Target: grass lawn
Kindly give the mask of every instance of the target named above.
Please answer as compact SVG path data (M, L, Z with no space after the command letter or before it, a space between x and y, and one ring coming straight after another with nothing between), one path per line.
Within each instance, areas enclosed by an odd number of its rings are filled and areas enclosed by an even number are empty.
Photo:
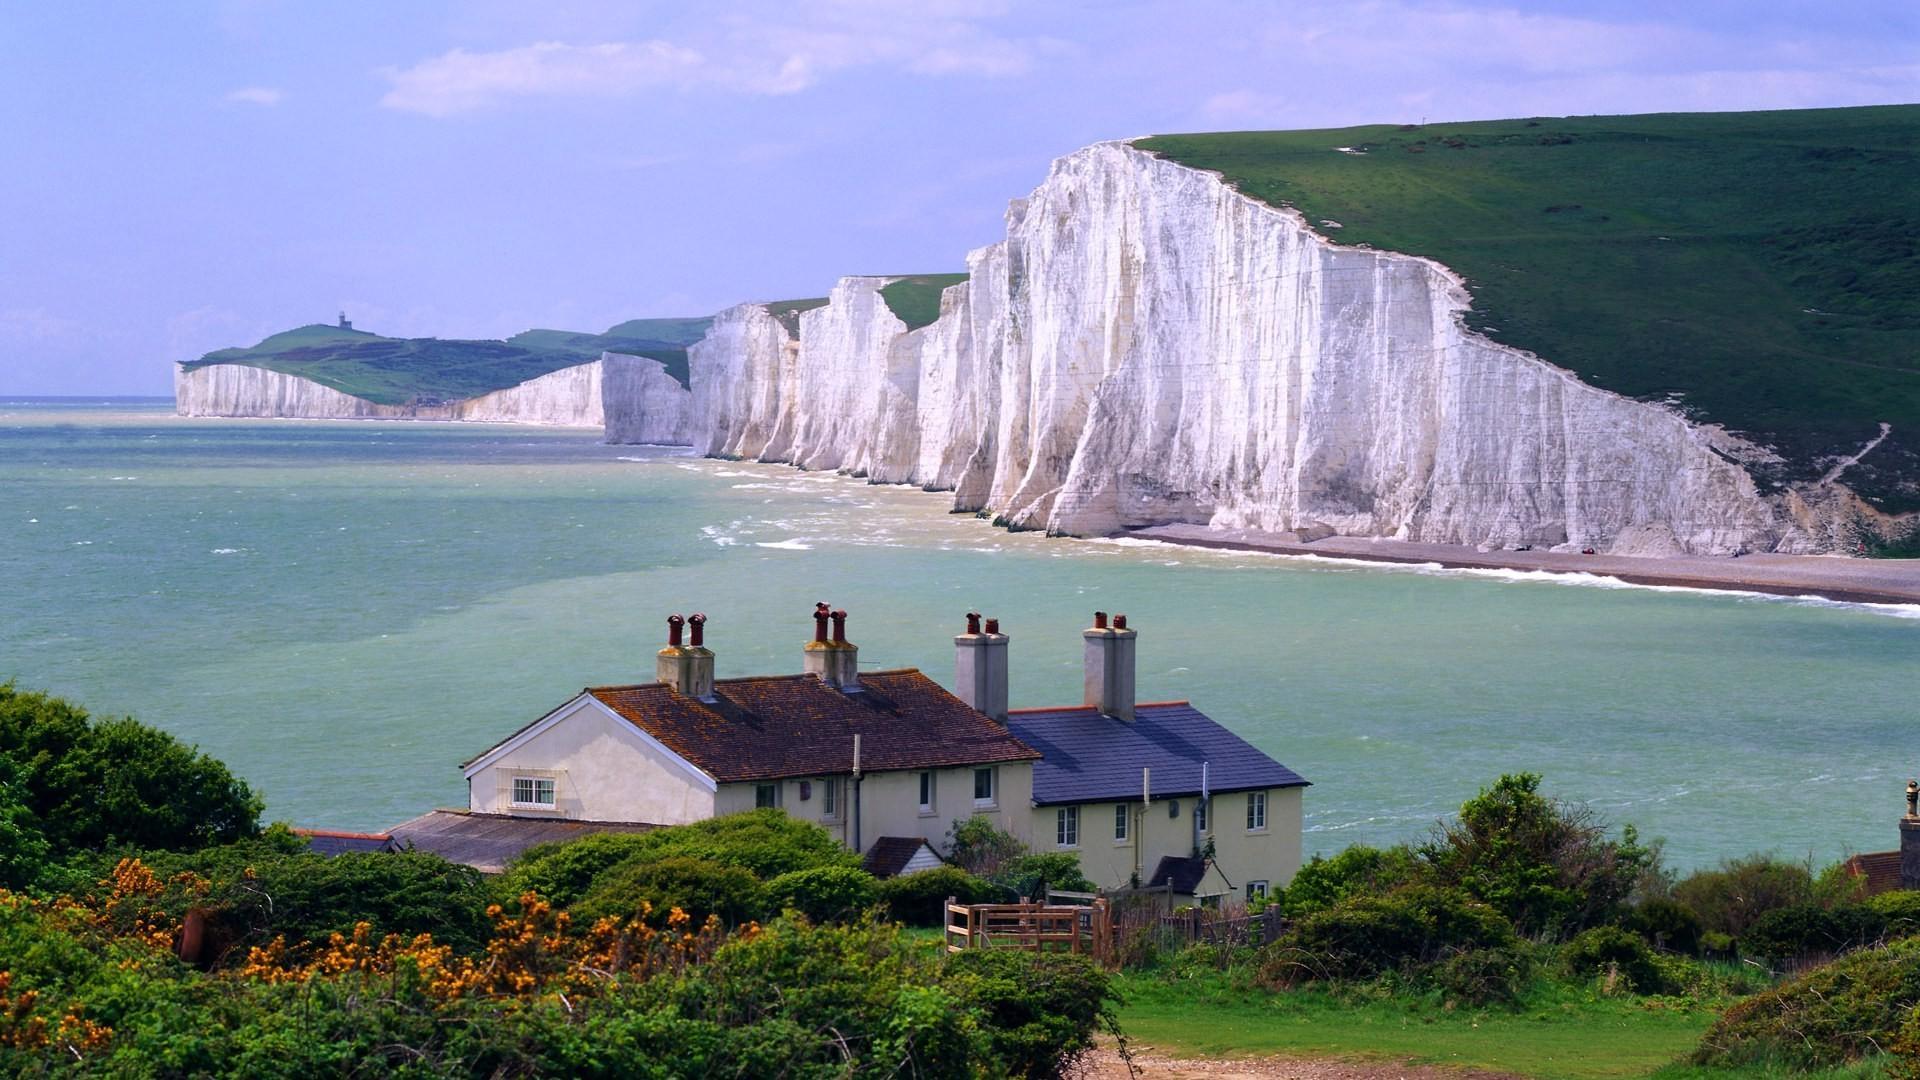
M1847 475L1847 483L1889 511L1920 508L1920 105L1823 110L1528 119L1308 131L1165 135L1137 145L1188 165L1216 171L1252 198L1299 209L1330 240L1433 257L1466 277L1474 297L1468 324L1501 341L1528 349L1600 386L1638 399L1676 399L1696 419L1723 424L1777 447L1789 460L1766 477L1777 482L1818 478L1827 455L1858 450L1890 422L1894 434Z
M894 315L902 320L910 331L929 325L938 318L941 294L947 288L967 280L968 273L948 273L906 276L892 282L880 289L880 295Z

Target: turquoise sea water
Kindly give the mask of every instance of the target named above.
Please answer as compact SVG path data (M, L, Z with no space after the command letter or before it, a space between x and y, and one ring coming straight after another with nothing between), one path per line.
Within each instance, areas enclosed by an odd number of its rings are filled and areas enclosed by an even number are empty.
M1015 706L1077 701L1081 629L1096 608L1127 613L1138 629L1141 698L1189 699L1316 783L1306 796L1309 851L1414 838L1502 770L1543 771L1549 789L1666 840L1672 861L1687 867L1759 849L1822 860L1894 846L1904 780L1920 770L1920 612L1210 552L1148 544L1050 540L944 512L947 497L778 467L699 460L675 451L603 446L588 432L407 423L183 420L164 402L0 402L0 677L167 728L227 761L267 796L271 815L305 825L374 829L465 798L458 764L588 685L648 680L669 612L706 611L721 676L796 670L816 599L849 608L864 667L916 665L949 682L954 634L970 608L999 616L1012 638Z

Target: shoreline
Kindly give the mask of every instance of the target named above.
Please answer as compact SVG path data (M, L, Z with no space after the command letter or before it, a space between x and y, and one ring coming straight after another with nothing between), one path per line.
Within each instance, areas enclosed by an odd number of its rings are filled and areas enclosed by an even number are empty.
M1920 560L1872 560L1836 556L1753 554L1738 558L1698 556L1643 557L1526 551L1483 551L1459 545L1337 536L1304 543L1281 534L1193 525L1163 525L1127 531L1124 536L1198 548L1407 565L1437 565L1443 568L1581 574L1612 578L1628 584L1815 598L1847 603L1895 605L1920 605Z

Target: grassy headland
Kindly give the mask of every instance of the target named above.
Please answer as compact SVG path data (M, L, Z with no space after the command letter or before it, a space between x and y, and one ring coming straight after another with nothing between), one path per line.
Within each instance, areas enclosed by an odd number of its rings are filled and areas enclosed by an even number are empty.
M1837 456L1856 452L1890 422L1893 435L1845 474L1848 485L1888 512L1920 508L1920 105L1799 111L1548 118L1298 131L1168 135L1142 140L1139 147L1193 167L1214 170L1251 198L1297 209L1332 241L1432 257L1464 276L1474 296L1469 325L1497 340L1527 349L1601 387L1643 400L1676 400L1694 419L1727 425L1777 449L1786 460L1762 479L1780 482L1817 479Z
M362 399L386 405L456 401L506 388L557 370L595 360L604 350L658 359L683 386L688 384L686 346L704 335L711 318L630 319L600 334L544 329L529 330L505 340L402 339L321 324L308 325L268 337L252 347L216 350L185 366L190 370L214 364L244 364L300 376Z
M903 276L880 289L880 294L890 311L906 325L909 331L919 329L934 322L939 316L940 297L944 290L968 279L966 272Z

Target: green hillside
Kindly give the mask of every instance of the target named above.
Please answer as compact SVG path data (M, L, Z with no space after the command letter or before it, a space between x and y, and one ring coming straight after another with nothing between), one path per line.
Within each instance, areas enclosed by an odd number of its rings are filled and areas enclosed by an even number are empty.
M529 330L506 340L400 339L322 324L308 325L270 336L251 348L220 349L186 365L189 370L213 364L240 363L300 376L380 405L423 404L456 401L503 389L551 372L597 359L604 350L657 359L683 385L688 384L687 345L704 335L711 318L633 319L600 334L544 329Z
M1418 126L1158 136L1136 145L1184 164L1217 171L1246 194L1274 205L1296 207L1332 241L1433 257L1466 277L1474 299L1468 324L1498 340L1530 350L1597 385L1641 400L1675 400L1696 420L1719 423L1776 448L1787 460L1762 478L1773 483L1818 478L1838 455L1857 452L1889 422L1892 436L1845 474L1846 483L1887 511L1920 509L1920 105L1826 110L1527 119Z
M825 297L766 302L762 307L782 325L790 337L797 339L799 335L799 317L804 312L825 306L830 300Z
M967 280L967 273L937 274L904 276L883 287L879 293L894 315L902 320L910 331L929 325L938 318L941 293L949 287Z

